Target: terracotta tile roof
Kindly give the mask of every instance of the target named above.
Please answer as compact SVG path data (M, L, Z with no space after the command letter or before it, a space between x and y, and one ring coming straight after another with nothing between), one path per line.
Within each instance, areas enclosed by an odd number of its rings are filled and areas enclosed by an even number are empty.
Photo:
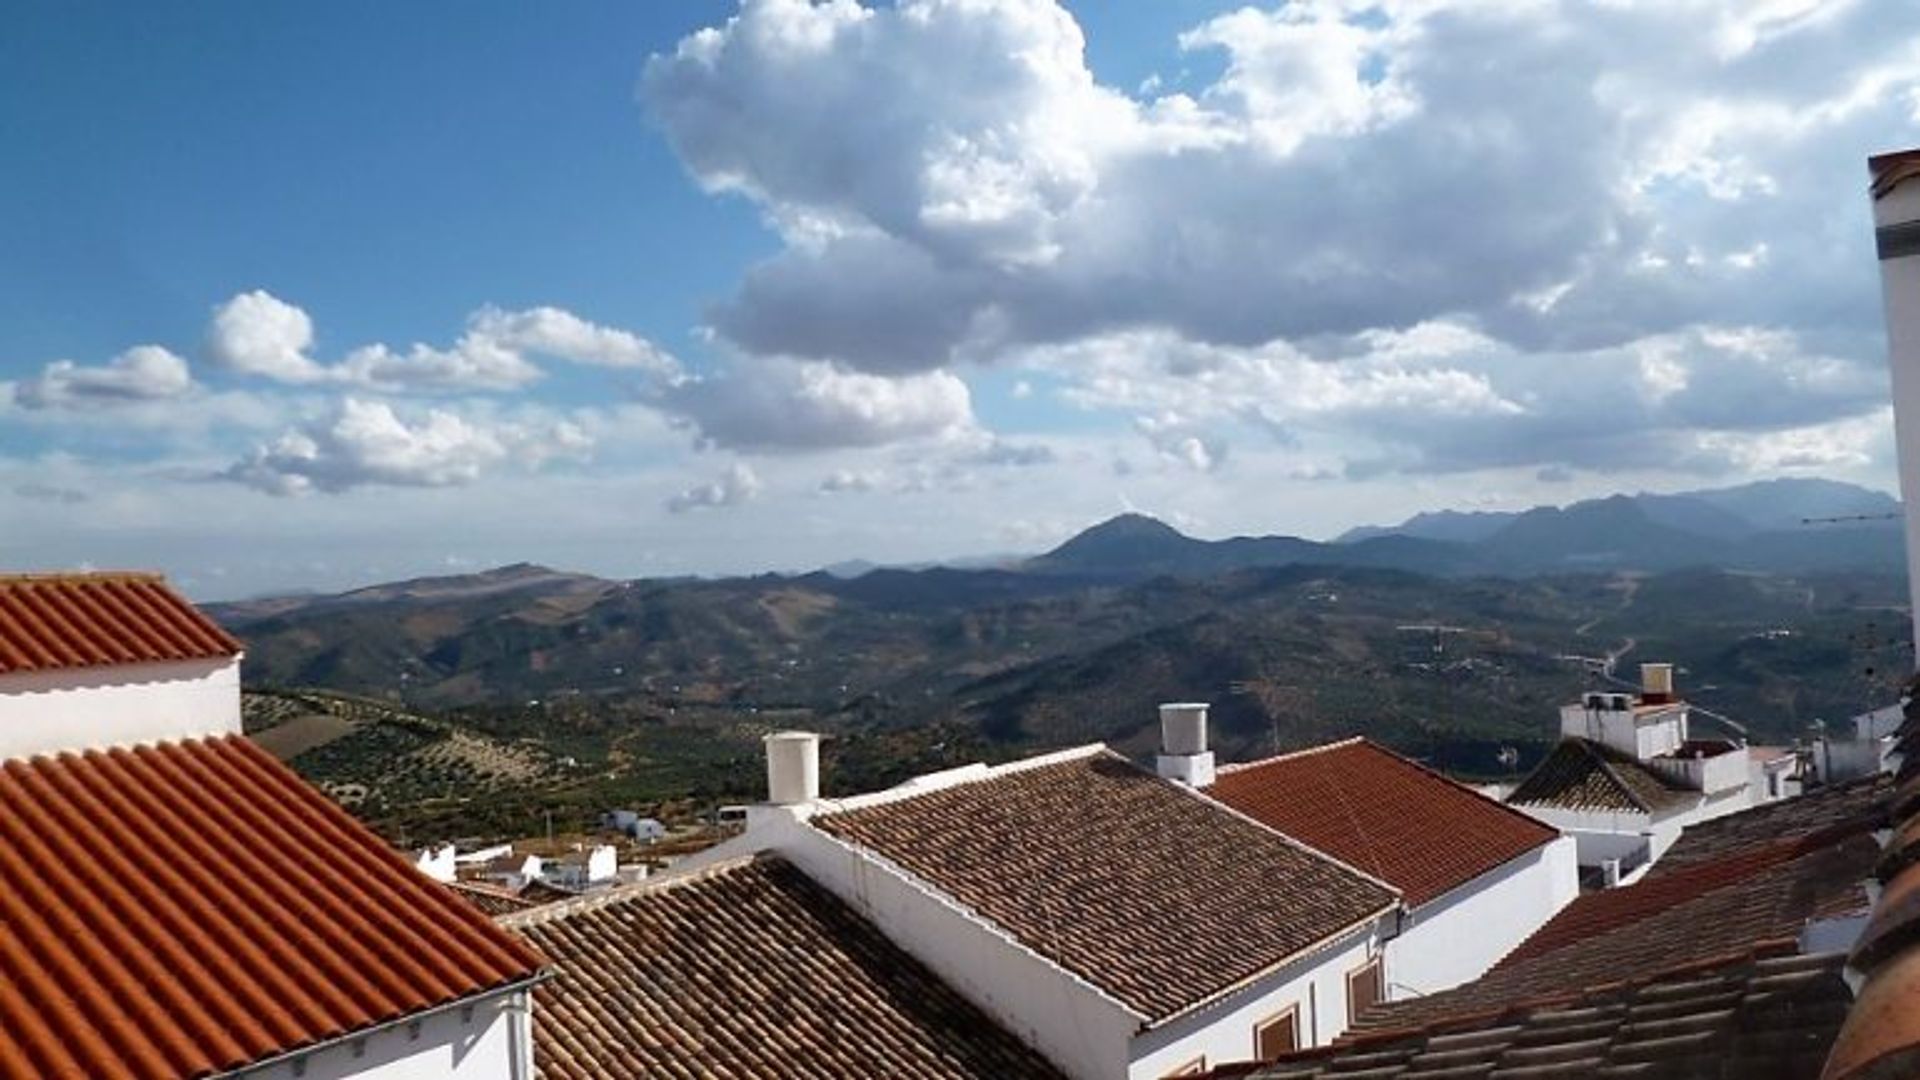
M1920 752L1920 708L1910 696L1920 687L1919 680L1909 685L1905 720L1896 733L1897 770L1884 803L1890 824L1885 851L1875 873L1883 887L1868 922L1848 961L1849 968L1863 983L1821 1076L1830 1080L1876 1080L1920 1075L1920 973Z
M242 645L167 586L158 574L0 575L0 674L93 666L235 656L242 651Z
M998 925L1015 939L1082 977L1151 1022L1164 1020L1396 906L1391 890L1210 800L1103 751L995 773L984 779L811 819L815 827L872 850Z
M1784 946L1643 979L1578 988L1552 1001L1524 1003L1464 1021L1345 1037L1333 1047L1296 1053L1263 1068L1216 1072L1214 1076L1250 1075L1261 1080L1313 1080L1320 1077L1364 1077L1374 1080L1432 1080L1473 1077L1529 1078L1632 1077L1642 1080L1802 1080L1817 1071L1845 1017L1850 999L1839 954L1801 956Z
M1698 802L1700 794L1671 784L1639 762L1604 745L1584 739L1570 738L1563 740L1508 797L1508 803L1548 806L1571 810L1610 810L1653 814Z
M1421 905L1557 838L1557 831L1366 739L1360 738L1222 770L1208 795L1312 847L1381 878L1402 891L1409 906Z
M1746 953L1763 941L1795 941L1808 921L1859 905L1862 881L1878 859L1874 818L1858 818L1811 833L1762 843L1631 885L1577 898L1479 980L1442 993L1382 1005L1360 1019L1363 1028L1402 1027L1460 1015L1472 1015L1586 987L1647 977L1676 967Z
M557 976L536 989L534 1055L541 1080L615 1080L644 1077L752 1078L772 1077L1055 1078L1060 1074L830 894L780 858L761 857L552 905L501 920L552 957Z
M445 886L486 915L492 917L516 913L536 907L540 902L536 900L526 899L505 888L482 883L455 881Z
M8 761L0 766L0 1079L157 1080L211 1075L531 977L541 962L536 953L416 869L327 798L244 738L231 737Z

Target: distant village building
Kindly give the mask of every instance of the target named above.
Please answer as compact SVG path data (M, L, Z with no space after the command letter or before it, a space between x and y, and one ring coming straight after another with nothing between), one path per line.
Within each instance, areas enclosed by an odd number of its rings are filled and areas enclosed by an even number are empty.
M1593 691L1561 709L1561 743L1508 795L1508 804L1576 838L1579 864L1591 884L1612 886L1632 879L1653 864L1687 826L1791 794L1797 758L1789 752L1763 749L1760 753L1734 740L1693 738L1688 704L1674 693L1671 664L1643 664L1640 693Z
M640 815L636 810L611 810L602 815L601 826L605 830L620 833L632 839L643 841L654 841L664 838L667 832L666 826L657 819Z
M413 866L330 800L241 735L238 693L239 645L155 577L102 574L0 577L0 1078L150 1078L215 1076L481 1080L524 1078L530 1066L529 993L543 962L533 950Z

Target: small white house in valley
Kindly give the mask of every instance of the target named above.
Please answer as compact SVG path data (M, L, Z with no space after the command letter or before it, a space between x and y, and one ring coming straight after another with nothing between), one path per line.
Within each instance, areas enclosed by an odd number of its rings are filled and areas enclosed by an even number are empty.
M1295 839L1373 874L1400 889L1407 909L1397 934L1384 944L1384 992L1389 1001L1435 993L1479 977L1579 894L1575 839L1362 737L1253 762L1221 767L1207 794Z
M1156 776L1097 744L998 766L973 765L917 778L893 789L844 799L820 797L817 735L792 731L767 738L770 801L752 808L745 833L682 864L691 870L756 852L776 855L838 898L983 1012L1072 1078L1142 1080L1200 1073L1218 1064L1271 1058L1292 1048L1326 1045L1347 1027L1355 1010L1381 997L1384 985L1383 955L1403 915L1399 891L1379 877L1308 847L1197 791L1190 782L1210 779L1212 756L1193 740L1194 708L1167 711L1167 747Z
M1640 693L1591 692L1561 710L1561 743L1508 795L1507 804L1577 839L1579 865L1589 883L1610 887L1642 875L1689 825L1792 795L1797 759L1792 753L1752 748L1730 739L1700 739L1690 735L1690 707L1674 693L1671 664L1643 664Z
M531 1070L530 994L544 963L536 952L446 888L241 734L237 642L152 575L0 576L0 1018L0 1080L52 1077L215 1077L393 1080L526 1080Z

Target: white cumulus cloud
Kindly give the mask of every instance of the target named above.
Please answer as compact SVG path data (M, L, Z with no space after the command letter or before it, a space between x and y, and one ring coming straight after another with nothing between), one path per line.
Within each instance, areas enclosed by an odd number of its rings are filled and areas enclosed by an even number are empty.
M736 462L716 479L692 486L670 497L665 504L670 513L679 514L694 510L727 508L742 504L755 498L762 488L761 480L747 464Z
M33 409L92 408L127 404L165 401L183 397L195 386L186 360L157 345L142 345L131 348L100 366L85 366L63 359L47 364L38 376L12 384L12 397L20 407Z
M356 347L335 363L323 363L310 355L314 340L313 322L304 310L261 290L237 295L216 308L207 334L208 355L226 370L292 384L330 384L367 390L451 392L513 390L539 381L545 373L532 357L539 356L577 364L634 370L671 380L679 377L680 367L673 357L637 334L592 323L557 307L539 307L517 312L484 306L469 317L464 333L448 348L416 343L401 349L381 342Z
M591 442L577 426L566 422L542 427L471 421L445 409L430 409L411 423L386 403L346 398L328 418L293 428L228 469L225 477L274 494L338 493L362 486L451 487L469 484L491 469L510 462L531 468L557 457L579 457Z

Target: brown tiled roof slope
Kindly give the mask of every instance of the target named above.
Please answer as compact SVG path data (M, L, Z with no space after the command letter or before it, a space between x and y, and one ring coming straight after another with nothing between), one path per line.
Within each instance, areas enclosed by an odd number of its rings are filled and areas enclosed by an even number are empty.
M1409 906L1421 905L1557 838L1557 831L1366 739L1360 738L1223 770L1208 793L1220 801L1312 847L1370 873L1401 889Z
M242 737L231 737L8 761L0 766L0 1079L9 1080L158 1080L208 1076L528 978L541 963L531 949L417 870L331 801Z
M1537 804L1571 810L1607 810L1644 813L1656 813L1698 801L1698 793L1672 785L1637 761L1606 746L1582 738L1566 738L1529 774L1508 798L1508 804Z
M1878 818L1867 817L1805 835L1761 844L1657 878L1576 899L1480 979L1437 994L1383 1004L1360 1019L1364 1028L1394 1028L1506 1008L1516 1003L1579 988L1647 977L1675 967L1744 954L1763 941L1795 941L1808 920L1859 907L1861 885L1879 857L1873 833Z
M815 817L812 824L835 836L872 850L992 921L1023 944L1080 976L1153 1023L1168 1018L1396 905L1394 892L1215 803L1141 769L1104 750L858 809Z
M1885 851L1875 872L1884 887L1847 965L1864 982L1822 1075L1827 1080L1883 1080L1920 1076L1920 706L1912 698L1920 683L1909 684L1905 720L1897 732L1892 758L1898 761L1891 794L1885 800L1890 824Z
M445 886L487 916L499 916L524 911L538 906L541 901L524 898L504 888L480 883L455 881Z
M505 917L502 924L524 935L554 961L556 976L535 990L535 1070L543 1080L622 1080L645 1077L716 1078L1054 1078L1060 1074L847 907L784 860L766 856Z
M1879 822L1885 819L1884 799L1891 790L1891 777L1881 773L1824 788L1815 788L1803 796L1788 798L1688 826L1647 873L1646 879L1658 879L1703 862L1710 862L1778 840L1810 836L1832 827L1865 821Z
M1365 1077L1369 1080L1459 1080L1463 1078L1634 1078L1638 1080L1804 1080L1818 1071L1851 1002L1839 954L1802 956L1785 947L1642 980L1580 988L1552 1001L1522 1004L1465 1021L1348 1037L1331 1048L1301 1052L1249 1073L1260 1080L1315 1080L1322 1077Z
M107 665L235 656L243 646L171 589L158 575L121 573L45 575L0 575L0 674Z

